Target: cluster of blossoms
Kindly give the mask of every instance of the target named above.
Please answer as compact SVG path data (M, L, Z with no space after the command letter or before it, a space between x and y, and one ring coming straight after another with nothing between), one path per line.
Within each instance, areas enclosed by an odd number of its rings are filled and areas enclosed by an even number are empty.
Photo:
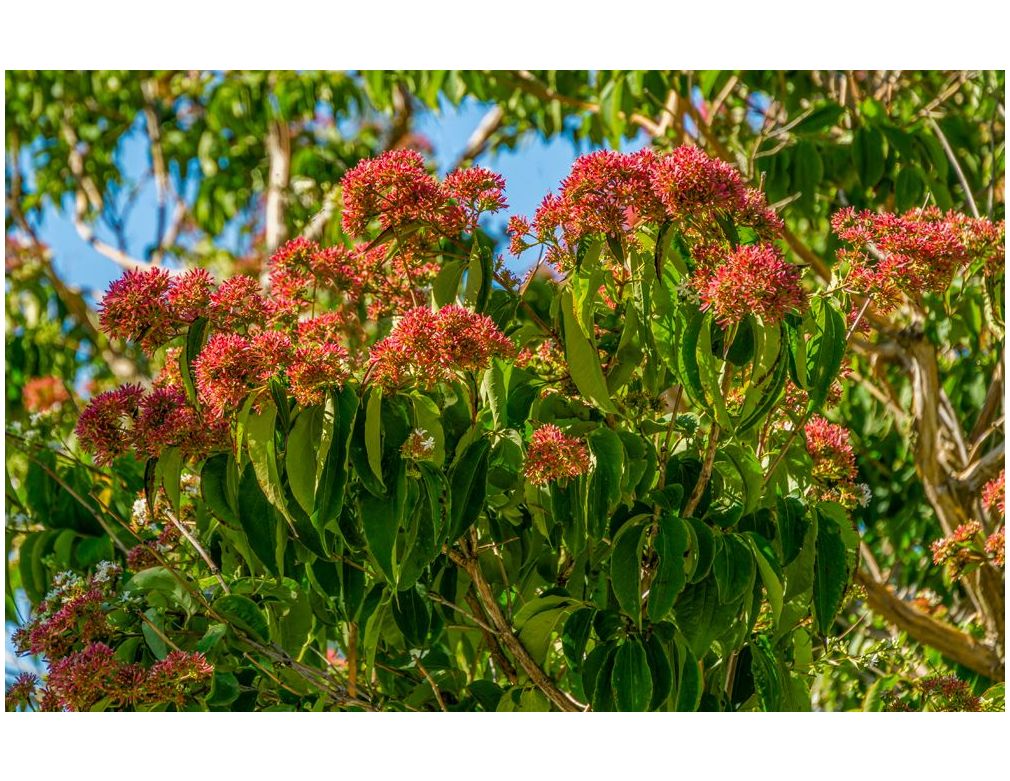
M788 312L805 308L807 296L800 284L800 269L788 263L769 241L779 234L783 223L767 205L762 193L746 185L739 173L730 164L711 158L696 147L682 146L665 155L647 149L629 155L605 150L582 156L574 164L558 195L547 195L531 221L518 215L510 219L511 253L518 254L533 246L544 245L547 263L564 271L576 265L580 243L588 237L606 238L609 245L638 246L637 230L645 225L674 227L694 244L697 267L690 281L691 295L698 295L705 309L713 310L723 325L738 322L751 311L774 323ZM736 228L749 228L760 242L739 247L729 241L724 226L731 223ZM622 258L605 256L604 262L620 283L629 274Z
M131 528L139 541L127 553L127 565L131 571L137 572L156 565L175 549L181 537L180 528L168 520L166 502L161 500L160 494L154 505L153 518L146 499L142 494L134 502L131 517ZM191 505L184 505L181 509L179 523L185 523L186 516L192 516L193 510Z
M380 230L397 233L416 232L423 228L439 236L454 237L464 230L473 229L481 213L498 211L506 207L504 195L505 183L501 176L479 167L455 171L442 182L427 172L423 157L413 150L400 149L387 152L375 158L363 160L347 173L342 180L343 208L343 227L348 234L360 237L365 235L375 222Z
M212 669L201 654L175 650L149 668L121 660L107 643L117 636L107 614L117 601L116 586L121 570L118 565L102 561L91 576L83 577L70 572L61 573L54 578L51 590L38 605L30 622L13 633L12 641L18 653L28 653L45 656L49 662L49 673L43 685L35 675L22 675L7 692L8 701L20 706L36 706L41 710L88 710L101 701L118 708L169 702L181 707L197 685L201 686L209 680Z
M931 548L934 565L948 565L952 578L956 579L960 577L968 565L980 560L978 539L982 531L982 525L977 521L970 521L958 526L950 536L932 542Z
M582 239L589 236L605 236L636 244L633 232L646 223L658 225L669 222L696 239L723 237L718 221L723 218L731 220L736 226L753 228L761 237L772 237L781 230L782 222L768 207L762 194L746 185L739 173L730 165L710 157L696 147L681 146L666 154L659 154L649 149L630 154L608 151L600 151L579 157L557 195L547 195L531 221L517 216L510 221L511 250L515 255L536 244L547 244L547 261L560 268L569 268L575 258L575 250Z
M719 323L724 326L740 322L749 314L759 315L766 323L779 323L788 313L806 308L807 296L800 284L800 271L797 267L785 261L780 252L771 244L743 245L729 252L721 262L711 266L701 264L692 279L692 284L697 290L703 311L711 309Z
M139 458L155 457L167 447L180 446L186 455L198 458L221 446L228 431L226 422L203 415L190 404L179 385L167 385L145 392L139 385L127 384L96 396L81 413L75 431L82 446L94 455L96 463L105 465L132 449Z
M410 386L432 387L440 382L452 382L462 372L475 372L487 368L494 357L511 357L515 351L514 345L497 327L491 318L455 305L448 305L437 311L422 306L406 312L389 336L372 347L368 372L373 381L386 388Z
M982 496L982 502L987 511L994 514L998 513L1001 518L1005 516L1005 468L997 477L990 481L983 487Z
M815 415L806 423L804 430L807 451L813 462L812 476L828 484L820 493L820 499L837 502L847 509L868 505L872 497L869 486L864 483L856 483L857 469L850 434L843 426L831 423L821 416Z
M546 424L539 427L533 434L527 450L524 471L525 477L534 485L546 485L554 481L576 477L587 472L590 466L590 456L587 446L579 439L567 436L555 424Z
M916 296L929 292L941 293L948 287L954 274L973 261L982 259L987 275L1003 268L1005 256L1004 243L1004 223L972 218L952 211L945 213L934 207L913 210L901 215L844 209L832 215L832 226L835 233L846 246L838 252L838 259L849 264L848 286L854 292L873 297L876 306L885 311L898 305L903 294Z
M412 430L401 448L401 452L404 458L411 460L417 461L430 460L434 454L436 443L434 438L426 430L417 428Z
M952 675L935 675L922 678L913 682L907 687L897 687L886 692L883 697L885 710L907 712L928 710L936 712L978 712L984 710L981 698L975 696L966 682Z
M22 388L22 404L29 413L41 413L58 410L62 404L70 400L70 396L62 380L55 376L45 376L30 378Z
M110 647L102 643L92 643L84 648L52 663L44 687L35 695L39 701L39 709L45 711L61 710L87 711L103 700L108 708L121 709L171 702L178 708L183 707L187 699L209 683L214 670L200 652L173 651L148 669L139 663L122 662Z
M108 606L114 597L114 583L120 572L119 566L103 561L92 576L82 577L71 572L60 573L54 578L51 590L37 606L31 621L14 631L12 641L18 652L45 656L51 660L60 658L68 653L76 641L88 643L109 637L112 631L107 619Z

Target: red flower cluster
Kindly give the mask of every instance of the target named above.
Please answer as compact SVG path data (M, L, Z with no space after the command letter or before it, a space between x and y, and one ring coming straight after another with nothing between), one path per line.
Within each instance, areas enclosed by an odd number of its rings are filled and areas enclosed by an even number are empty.
M831 423L823 417L815 415L807 423L805 427L806 448L814 462L813 475L822 480L842 482L851 482L856 476L857 472L854 453L851 445L849 432L842 426Z
M713 266L701 264L692 279L692 285L698 290L703 310L711 309L722 326L740 322L749 312L758 315L769 324L781 321L788 312L805 309L808 297L800 284L800 273L797 267L785 261L779 252L771 244L743 245L729 252L725 259Z
M848 286L855 292L873 296L875 304L884 311L898 305L903 294L915 296L928 292L941 293L948 287L954 274L973 259L983 259L987 269L1003 265L1002 244L1003 226L984 220L974 220L953 212L944 213L935 207L913 210L901 215L844 209L832 216L833 230L846 247L838 252L838 259L849 264Z
M70 396L62 381L56 376L33 377L24 384L22 391L22 401L26 410L32 413L42 413L59 407L63 403L69 400Z
M545 424L534 432L527 450L524 472L527 479L534 485L545 485L553 481L576 477L588 471L590 464L588 448L581 440L565 435L555 424Z
M509 357L515 353L514 345L497 327L490 318L455 305L449 305L436 312L424 307L415 308L407 312L388 337L377 344L371 350L369 372L374 381L387 388L415 385L430 388L440 382L452 382L461 371L478 371L488 367L493 357Z
M924 695L930 698L931 709L935 711L948 712L976 712L981 710L981 699L973 694L968 684L954 676L948 676L932 676L924 678L916 682L916 688Z
M442 183L426 171L423 157L415 151L399 148L360 162L344 176L342 181L344 208L343 213L343 227L349 234L360 237L364 236L373 222L377 222L379 229L400 232L415 231L422 227L434 230L436 234L452 236L474 226L481 213L497 211L507 206L504 196L505 181L498 175L479 167L455 171Z
M187 455L200 456L220 445L228 426L222 421L208 419L191 406L181 388L175 385L163 385L147 393L138 385L128 384L96 396L81 413L75 431L82 447L93 454L97 464L106 465L132 448L139 457L154 457L167 447L180 445Z
M114 565L104 563L94 575L85 578L66 572L58 574L53 582L52 589L36 607L31 621L15 631L11 639L18 653L30 653L54 659L64 656L77 641L88 643L108 636L111 631L106 617L107 611L106 602L110 599L112 585L120 570Z
M985 545L985 552L991 559L994 565L1001 567L1005 567L1005 526L989 536L986 540Z
M711 158L696 147L682 146L667 154L658 154L648 149L629 154L603 150L582 156L574 163L570 175L562 182L560 195L549 195L544 199L531 222L521 217L512 217L508 229L514 255L536 244L547 244L547 261L559 268L569 268L573 262L579 241L588 236L609 236L635 245L634 231L645 222L660 225L672 220L684 232L699 238L713 238L721 242L725 240L717 219L728 218L737 226L753 228L761 237L771 238L781 231L782 222L767 206L763 195L744 183L739 173L730 165Z
M122 277L111 284L100 306L100 325L103 331L111 337L140 343L144 350L150 353L172 336L172 317L167 296L171 281L168 272L160 268L153 268L146 271L128 270Z
M951 535L933 542L931 546L934 564L941 565L953 559L959 558L959 553L963 551L970 553L968 548L975 540L982 530L981 524L977 521L970 521L964 524L959 525Z
M982 502L984 507L990 512L998 511L1000 517L1005 517L1005 468L997 477L990 481L983 487L982 496Z
M118 708L167 702L182 708L187 697L208 682L214 671L201 653L174 651L148 669L137 663L126 663L119 660L111 648L101 643L92 643L81 651L53 662L40 699L42 710L54 710L87 711L102 699L108 699L110 706Z

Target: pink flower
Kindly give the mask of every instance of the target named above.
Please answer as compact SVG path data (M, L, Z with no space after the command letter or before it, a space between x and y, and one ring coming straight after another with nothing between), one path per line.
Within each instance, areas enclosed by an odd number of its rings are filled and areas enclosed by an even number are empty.
M699 292L703 310L711 309L723 326L739 322L749 313L756 314L768 323L780 322L788 312L805 309L807 297L799 282L800 272L798 268L786 262L775 248L766 244L742 246L730 252L724 260L713 268L700 266L691 282Z
M167 294L167 302L175 318L185 323L190 323L202 316L206 316L209 303L214 286L214 280L206 270L199 268L190 270L172 281Z
M251 325L264 323L268 315L268 306L261 294L260 286L256 280L247 276L235 276L223 282L210 297L208 315L213 324L222 330L229 331L247 328Z
M412 225L427 225L447 234L457 233L464 227L465 219L462 208L450 203L446 189L425 170L423 157L413 150L399 149L386 152L375 158L362 160L342 178L344 231L354 236L363 237L372 221L378 221L380 230L405 228Z
M184 443L199 429L199 419L196 412L190 405L182 388L174 385L155 389L141 399L133 436L134 444L138 454L148 458L156 457L167 447Z
M216 416L241 405L256 378L259 368L253 358L250 341L246 337L236 334L218 333L212 335L194 363L194 373L200 399Z
M341 386L350 374L346 363L347 351L337 344L310 344L297 349L293 361L287 369L287 375L292 394L301 406L310 406L320 404L324 401L325 390Z
M430 388L439 382L452 382L460 371L478 371L487 367L493 357L511 356L514 352L514 345L495 325L491 318L451 304L436 312L422 306L407 312L390 335L372 348L370 356L370 374L376 382L391 389L406 384L415 384Z
M35 413L45 412L58 407L71 398L60 377L52 376L30 378L22 388L22 403L27 411Z
M985 546L985 551L991 558L994 565L1000 567L1005 567L1005 527L993 533L986 539Z
M989 512L998 511L1000 517L1005 516L1005 468L997 477L987 483L984 487L982 493L982 502L984 506Z
M662 203L671 219L679 220L691 219L716 213L733 214L744 210L748 207L747 188L738 171L727 163L710 157L697 147L684 145L676 148L669 154L658 157L651 188Z
M127 451L133 443L133 427L143 393L140 385L126 384L115 390L103 393L95 397L81 413L75 431L82 447L93 454L97 464L102 465L111 463L113 459Z
M505 181L503 177L479 166L454 171L445 178L444 187L448 195L456 200L465 212L468 225L473 226L481 214L487 212L493 213L507 208L507 202L504 195Z
M527 479L534 485L545 485L556 480L572 478L587 472L590 464L588 448L581 440L566 436L555 424L545 424L534 432L527 451L524 473Z
M805 426L806 448L814 462L813 475L819 479L834 481L852 481L857 473L854 453L851 444L849 432L842 426L831 423L821 416L814 415Z
M100 309L100 325L103 331L111 337L139 343L146 352L151 353L172 336L174 324L167 298L170 280L168 272L160 268L154 268L145 271L129 270L119 279L112 283L102 301Z

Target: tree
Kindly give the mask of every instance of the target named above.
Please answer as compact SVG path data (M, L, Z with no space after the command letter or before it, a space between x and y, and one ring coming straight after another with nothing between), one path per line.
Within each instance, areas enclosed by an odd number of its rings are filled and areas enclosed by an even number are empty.
M1002 479L1002 214L1001 77L990 74L518 72L473 73L8 75L11 148L39 143L30 193L16 164L8 180L9 296L56 302L91 365L120 381L76 415L65 383L21 379L57 371L72 387L83 351L42 352L46 331L27 309L9 341L24 357L7 363L26 404L59 409L8 435L23 455L8 462L8 495L28 524L13 533L21 585L38 608L18 642L52 661L47 686L29 700L40 707L575 709L808 709L812 698L831 707L994 707L1003 676ZM490 105L459 163L528 132L567 133L594 145L645 132L652 150L587 154L532 218L512 217L510 252L539 259L523 281L509 273L479 218L504 208L504 181L475 165L436 179L409 145L412 112L469 94ZM119 176L110 148L142 116L159 193L157 234L143 261L98 240L88 222L110 211ZM128 273L109 290L99 318L58 278L32 224L42 199L73 195L77 230ZM203 269L176 272L172 256L203 264L221 254L205 240L176 243L184 224L210 239L241 216L271 259L217 284ZM861 650L881 652L866 607L910 636L882 670L829 639L854 630ZM317 115L321 100L357 124L359 142L343 143ZM885 569L905 588L933 587L948 613L903 599L885 585ZM842 663L859 687L831 686L817 672ZM72 426L78 444L40 448ZM194 203L178 196L188 176L200 179ZM153 367L160 367L152 390L130 383ZM382 129L367 129L378 111L391 117Z

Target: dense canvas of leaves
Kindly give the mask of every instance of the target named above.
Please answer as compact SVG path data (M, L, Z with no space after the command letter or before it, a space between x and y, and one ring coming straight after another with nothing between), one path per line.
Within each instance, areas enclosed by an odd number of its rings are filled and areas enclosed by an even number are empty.
M517 72L325 74L8 74L14 176L8 178L8 412L24 420L8 431L7 485L10 617L19 587L35 607L14 641L49 662L48 676L16 680L7 703L39 709L665 710L972 709L1003 707L1002 414L1003 157L997 78L986 74ZM511 217L510 251L536 263L522 280L509 273L481 216L506 209L504 180L470 160L525 133L570 134L595 144L645 132L655 143L635 154L599 151L583 156L535 214ZM123 196L114 145L141 118L149 135L163 218L144 260L97 241L89 224ZM33 228L41 203L74 196L77 229L127 272L95 310L62 283ZM430 175L409 131L411 112L469 96L488 103L490 119L447 178ZM210 241L237 217L261 234L258 256L230 265ZM77 399L82 365L99 381L88 405ZM20 174L19 145L31 156L32 188ZM183 199L189 176L199 183L195 201Z

